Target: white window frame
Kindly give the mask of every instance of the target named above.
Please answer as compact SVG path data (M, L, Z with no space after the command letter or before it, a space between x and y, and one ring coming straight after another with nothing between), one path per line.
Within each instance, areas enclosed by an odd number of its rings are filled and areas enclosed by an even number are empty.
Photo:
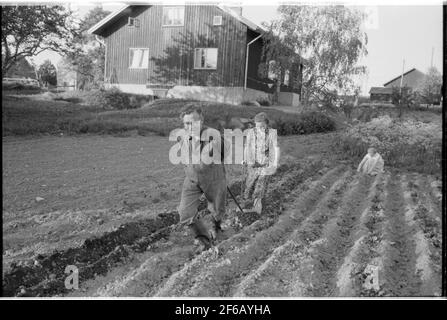
M199 70L217 70L218 58L218 48L214 47L210 48L199 47L201 48L195 48L194 51L194 69ZM207 67L197 66L196 63L196 52L199 50L208 50L211 49L215 49L216 51L216 66L214 67ZM205 64L206 66L206 62L205 60Z
M213 26L221 26L223 23L223 19L222 15L216 15L214 16L213 17ZM216 19L217 18L219 19L217 24Z
M127 26L132 27L138 28L140 26L139 21L139 19L131 17L128 17L128 22ZM132 24L131 22L132 20Z
M185 6L164 6L162 9L162 27L179 27L184 26L185 22ZM165 14L165 10L169 10L170 9L182 9L183 13L182 22L182 24L165 24L164 21Z
M133 48L129 48L129 69L137 70L141 70L148 69L149 63L149 48L135 47L131 47ZM138 67L132 67L133 57L131 59L131 51L133 50L143 50L143 54L142 59L143 62L144 55L144 51L146 51L148 52L147 57L146 66Z
M283 84L286 86L290 86L290 70L286 69L288 70L285 70L284 75L284 79Z
M270 60L268 64L268 73L267 78L271 80L277 80L277 76L278 77L276 73L274 73L272 69L275 67L276 61L274 60Z

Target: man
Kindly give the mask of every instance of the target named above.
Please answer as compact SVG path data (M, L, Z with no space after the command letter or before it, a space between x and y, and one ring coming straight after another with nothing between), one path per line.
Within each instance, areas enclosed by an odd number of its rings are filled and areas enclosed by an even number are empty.
M227 185L223 157L228 146L221 137L220 133L215 129L204 126L203 123L204 119L200 108L193 104L189 104L182 109L181 116L184 126L185 134L182 141L183 154L187 155L185 171L186 175L183 185L180 204L178 208L180 216L180 222L185 223L189 226L196 240L197 249L195 253L199 253L210 248L217 235L217 232L221 231L221 221L224 216L225 212ZM207 228L203 221L197 216L201 195L205 196L208 202L208 208L212 215L213 224L211 228ZM211 157L213 161L210 163Z
M265 112L260 112L254 118L255 128L249 129L247 136L246 145L244 151L244 162L247 166L247 172L246 185L244 195L244 203L245 211L250 212L262 213L263 203L270 175L273 174L276 169L279 154L277 146L277 135L276 130L269 128L269 120Z

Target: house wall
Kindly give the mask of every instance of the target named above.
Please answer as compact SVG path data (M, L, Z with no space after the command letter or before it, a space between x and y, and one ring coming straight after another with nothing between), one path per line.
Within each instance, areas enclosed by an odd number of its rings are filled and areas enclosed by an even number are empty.
M263 47L265 44L262 37L251 44L249 48L249 58L247 72L247 87L250 88L263 91L270 93L274 93L276 89L275 90L276 81L267 78L260 74L259 69L260 64L265 60L263 56ZM302 64L297 63L289 72L289 85L283 85L284 78L281 79L282 84L280 90L282 92L293 92L297 94L301 94L302 79L303 73ZM248 29L247 36L247 43L255 39L259 34Z
M233 104L237 105L244 101L255 101L259 99L269 99L269 94L265 92L248 88L246 91L243 87L212 87L208 86L204 87L200 86L176 86L168 91L166 97L171 98L198 99L205 101L221 102Z
M390 94L385 94L371 93L370 96L370 100L372 101L376 101L391 102L392 100L392 95Z
M404 87L409 87L413 89L415 89L421 80L423 80L424 76L425 76L424 73L423 73L418 70L415 70L403 76L402 85ZM400 86L400 77L399 77L386 85L387 88L398 87Z
M103 33L107 48L105 77L120 84L177 85L224 86L243 86L245 67L245 54L247 38L247 27L228 14L224 12L216 6L185 6L185 22L183 27L162 27L162 6L157 5L153 6L131 6L128 15L140 20L140 27L127 27L128 16L123 17L109 26ZM198 47L218 47L217 70L195 70L193 65L194 51ZM139 48L149 48L150 61L148 69L129 69L129 48ZM224 18L221 26L212 26L213 15L220 15Z
M292 92L280 92L278 96L278 101L280 105L291 106L298 107L300 104L300 95Z

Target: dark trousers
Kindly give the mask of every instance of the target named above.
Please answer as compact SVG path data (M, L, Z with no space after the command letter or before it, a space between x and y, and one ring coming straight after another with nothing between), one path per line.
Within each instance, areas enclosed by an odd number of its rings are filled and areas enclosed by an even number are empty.
M225 213L226 197L227 192L226 187L227 187L224 166L215 164L203 167L199 170L195 167L187 167L185 179L183 185L181 199L178 209L180 216L180 222L188 224L196 237L201 236L209 237L209 231L201 219L197 218L197 213L201 195L204 194L208 202L208 208L216 222L220 222Z

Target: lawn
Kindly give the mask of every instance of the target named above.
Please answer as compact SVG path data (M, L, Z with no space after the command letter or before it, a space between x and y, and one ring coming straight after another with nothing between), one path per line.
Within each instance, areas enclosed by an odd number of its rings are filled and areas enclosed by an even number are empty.
M7 96L3 98L2 121L2 136L46 134L82 134L86 133L101 134L125 134L130 131L135 132L140 135L155 134L166 136L174 129L182 125L179 116L182 107L191 100L170 99L158 100L144 107L135 109L106 111L100 107L60 100L52 98L48 95L39 96ZM263 111L267 113L272 121L273 127L278 129L279 135L304 134L333 131L336 127L335 122L330 117L318 112L311 112L300 114L291 114L271 108L240 106L218 103L193 101L202 107L207 125L218 129L239 127L241 118L247 119L252 118L259 112Z

